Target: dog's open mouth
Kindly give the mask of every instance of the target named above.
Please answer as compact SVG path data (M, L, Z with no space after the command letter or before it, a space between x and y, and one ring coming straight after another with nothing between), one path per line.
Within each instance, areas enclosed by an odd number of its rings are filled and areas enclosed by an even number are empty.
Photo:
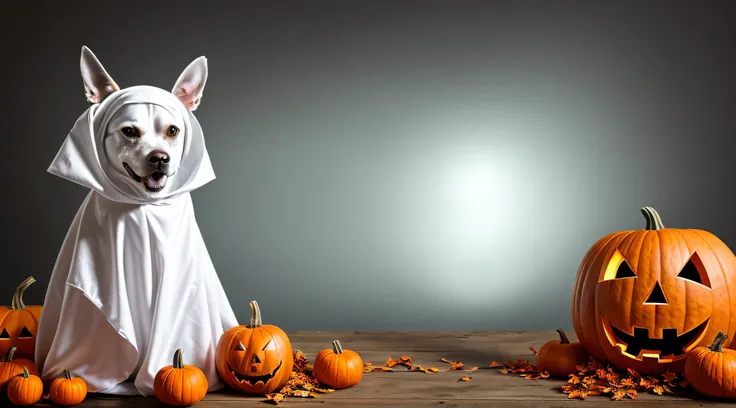
M649 338L649 329L635 327L632 335L613 326L605 317L602 321L604 330L611 344L620 348L624 355L637 360L641 360L645 357L650 358L657 358L659 362L665 363L675 361L686 357L688 352L699 343L706 331L710 319L706 319L703 323L687 332L678 335L678 328L664 328L662 338Z
M123 163L124 167L130 176L137 182L141 182L146 190L150 192L159 192L165 187L168 177L167 175L159 171L155 171L149 175L144 177L137 175L127 163Z
M232 374L239 382L244 383L246 382L252 385L256 385L258 382L262 382L265 385L270 379L274 377L281 367L284 361L281 361L278 366L274 369L272 373L259 376L252 376L240 374L231 367L228 362L227 366Z

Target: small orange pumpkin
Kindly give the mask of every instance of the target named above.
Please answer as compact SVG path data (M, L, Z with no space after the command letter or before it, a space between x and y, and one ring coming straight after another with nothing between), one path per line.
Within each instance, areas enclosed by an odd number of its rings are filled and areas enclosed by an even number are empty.
M13 377L8 385L7 392L8 399L15 405L23 406L35 404L41 400L43 389L43 384L40 378L37 376L29 374L28 370L24 366L22 369L22 373Z
M18 363L18 359L14 360L13 358L16 348L12 347L8 352L6 356L0 363L0 392L5 391L8 385L12 378L22 373L23 371L24 365ZM27 369L27 367L26 370L31 371ZM37 374L37 368L36 371Z
M173 406L188 406L193 405L201 401L207 393L209 387L207 379L202 370L197 367L183 364L183 350L179 349L175 352L172 365L166 366L159 370L154 380L154 393L158 400L165 404Z
M23 301L23 294L28 287L36 281L33 277L29 277L20 284L13 295L10 307L0 306L0 355L5 355L12 346L17 348L16 357L34 360L36 336L38 323L41 314L42 306L26 306Z
M223 382L234 389L246 393L256 395L263 395L280 390L289 380L294 364L291 342L285 332L275 325L263 325L260 310L256 301L250 301L252 316L249 324L234 327L226 331L219 339L216 351L216 364L218 375Z
M724 333L719 331L711 345L707 347L699 347L693 350L687 357L683 374L690 385L697 391L707 396L719 398L736 398L736 350L724 349L723 344L728 336Z
M55 404L63 406L71 406L79 404L85 400L88 390L86 382L81 377L74 377L70 370L64 370L64 377L54 379L51 385L49 395L50 398Z
M335 389L343 389L353 387L359 383L363 374L363 362L360 356L355 352L351 350L344 350L338 340L334 340L332 349L326 349L319 352L315 359L313 371L314 377L321 383Z
M542 373L546 370L551 376L567 378L571 374L577 373L577 366L587 364L589 360L589 355L579 342L570 342L565 332L561 328L557 330L561 340L552 340L544 344L537 353L536 360L536 365L538 372Z

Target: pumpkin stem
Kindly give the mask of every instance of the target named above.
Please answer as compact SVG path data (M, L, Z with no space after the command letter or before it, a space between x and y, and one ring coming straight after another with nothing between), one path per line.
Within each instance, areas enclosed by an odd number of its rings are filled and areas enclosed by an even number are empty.
M710 350L714 352L723 352L723 344L728 337L726 334L721 331L719 331L711 345L709 347Z
M254 300L249 303L252 312L250 322L247 328L256 328L262 326L262 318L260 310L257 301Z
M22 374L24 378L29 378L29 374L30 375L26 367L24 366L22 366Z
M331 343L333 343L333 350L335 354L341 354L343 353L343 349L339 341L337 340L335 340Z
M642 207L641 211L645 217L647 224L645 230L657 230L664 229L665 227L658 213L654 208L650 207Z
M569 344L570 342L563 329L559 328L556 330L560 337L560 344Z
M32 284L37 281L31 276L22 282L17 288L12 298L11 305L11 310L22 310L26 307L23 301L23 295L26 289Z
M67 369L64 370L64 375L67 380L71 380L73 379L73 375L71 371Z
M183 349L179 349L175 352L173 360L173 368L178 369L182 369L184 368L183 359Z
M8 363L12 361L15 353L17 349L14 345L8 352L3 361Z

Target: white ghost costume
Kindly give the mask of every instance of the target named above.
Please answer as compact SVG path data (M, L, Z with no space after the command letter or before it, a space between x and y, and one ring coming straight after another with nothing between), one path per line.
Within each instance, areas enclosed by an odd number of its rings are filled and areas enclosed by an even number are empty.
M122 395L153 395L154 377L162 367L171 364L176 349L183 349L185 364L199 367L206 374L211 392L222 387L216 372L215 353L217 342L224 331L238 324L210 258L196 221L190 192L215 179L200 125L192 113L170 92L150 86L134 86L112 93L102 103L93 105L78 119L47 172L91 189L72 222L57 259L48 287L38 328L35 358L44 378L57 377L67 368L85 380L91 392ZM105 129L112 115L124 105L137 103L157 104L173 112L178 111L185 124L181 134L185 139L180 167L156 199L127 175L114 168L104 153Z

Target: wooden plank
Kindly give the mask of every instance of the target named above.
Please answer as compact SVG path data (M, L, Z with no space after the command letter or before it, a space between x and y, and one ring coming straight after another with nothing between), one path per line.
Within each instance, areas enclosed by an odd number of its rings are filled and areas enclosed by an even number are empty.
M609 406L621 402L609 401L606 396L589 397L587 401L569 400L559 387L566 382L562 379L526 380L516 375L499 373L497 369L482 369L474 372L450 371L433 374L407 371L404 367L398 367L395 372L374 372L365 374L360 384L353 388L322 395L317 399L288 398L281 406L297 406L374 407L389 405L409 407L424 406L457 407L568 407L584 405L588 407ZM388 357L411 356L415 365L449 370L449 365L438 361L442 358L462 361L465 365L486 367L493 361L522 358L534 362L535 358L528 346L540 347L547 341L558 337L554 331L521 332L517 331L492 332L484 331L452 332L436 331L377 332L373 331L347 331L343 332L288 332L293 348L303 350L311 362L320 350L330 347L332 340L339 339L344 347L359 352L365 361L369 361L378 366L384 365ZM624 403L668 407L690 406L697 404L712 406L726 406L725 402L706 400L701 396L681 391L678 395L659 396L647 393L640 394L637 400ZM235 407L264 406L263 397L246 396L229 390L209 394L197 407ZM144 408L162 406L155 398L129 397L115 397L104 395L91 395L80 407L110 407L135 406ZM458 382L462 374L472 377L471 382ZM0 406L10 406L9 402L0 400ZM568 336L574 341L575 335L571 332Z

